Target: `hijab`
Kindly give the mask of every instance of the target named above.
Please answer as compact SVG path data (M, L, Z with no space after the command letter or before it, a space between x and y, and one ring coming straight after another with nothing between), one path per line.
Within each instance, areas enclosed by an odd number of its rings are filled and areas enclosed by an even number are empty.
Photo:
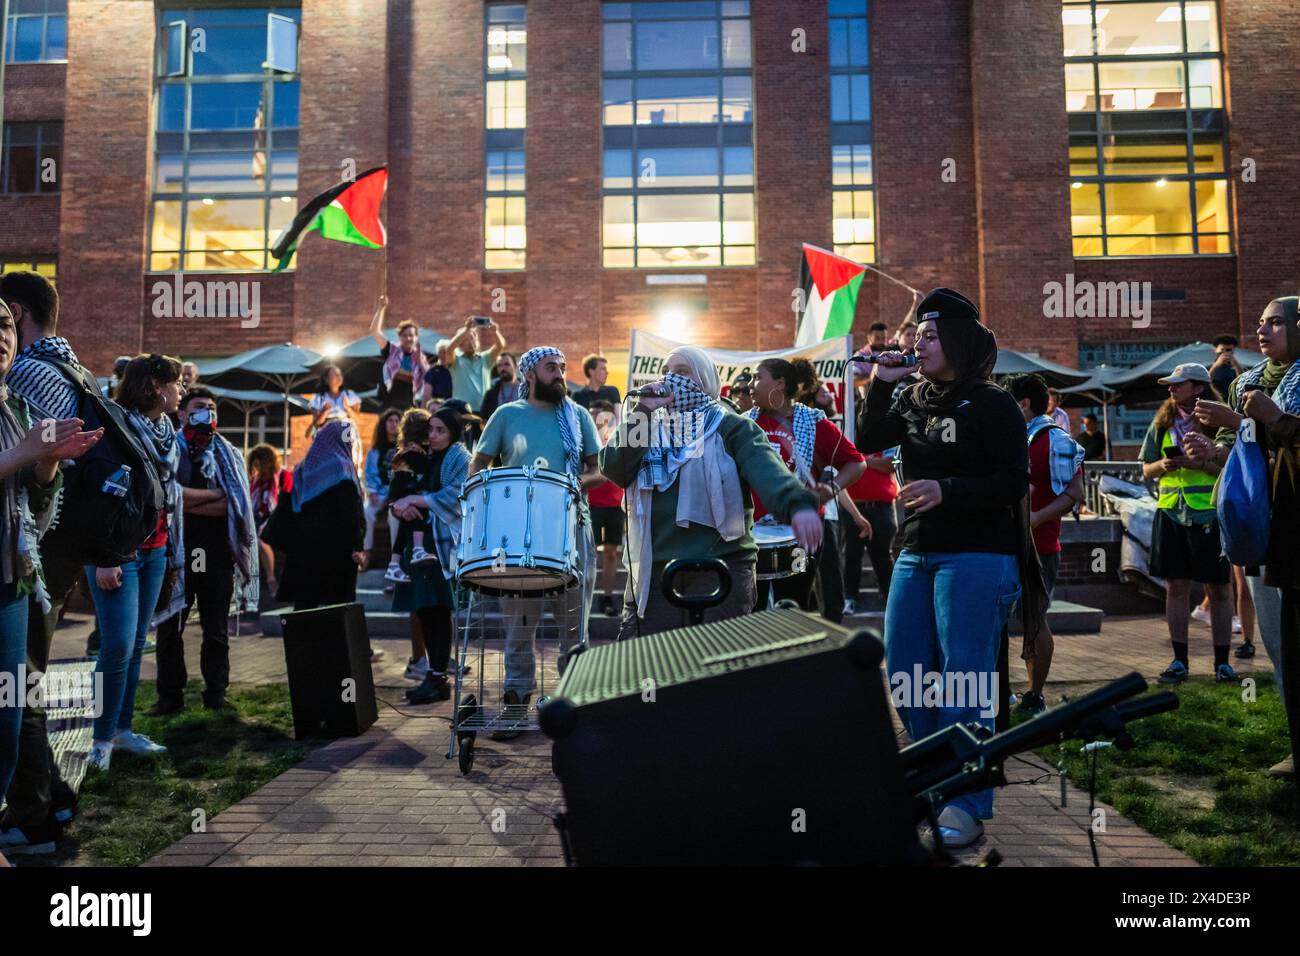
M352 423L332 419L319 429L304 460L295 468L291 495L293 511L300 512L304 505L339 483L350 480L359 486L355 463L356 433Z
M918 406L932 416L949 411L977 385L990 379L997 357L997 337L980 321L979 310L970 300L951 289L939 288L929 293L917 307L917 322L935 321L942 349L954 376L951 381L941 382L923 378L915 393Z
M1268 359L1243 374L1234 385L1237 409L1244 394L1243 384L1258 384L1272 396L1279 407L1292 414L1300 413L1300 367L1295 363L1300 357L1300 326L1296 325L1300 317L1300 297L1290 296L1273 300L1282 306L1286 332L1286 354L1282 362Z

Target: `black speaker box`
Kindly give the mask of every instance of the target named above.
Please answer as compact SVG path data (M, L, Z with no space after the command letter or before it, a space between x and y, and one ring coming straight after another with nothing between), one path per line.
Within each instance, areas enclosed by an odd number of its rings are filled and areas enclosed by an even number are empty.
M288 674L295 738L354 736L362 734L378 717L370 659L370 651L364 611L360 604L353 603L282 613L280 619Z
M923 862L887 705L880 665L884 649L872 633L850 631L800 611L776 609L589 649L573 658L553 698L540 711L541 728L553 739L553 764L566 802L561 827L571 859L580 865L897 865Z

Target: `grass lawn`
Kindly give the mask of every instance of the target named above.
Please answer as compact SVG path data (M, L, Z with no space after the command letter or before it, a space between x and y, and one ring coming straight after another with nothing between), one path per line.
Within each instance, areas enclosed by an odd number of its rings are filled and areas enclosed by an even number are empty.
M195 809L202 808L209 824L218 813L303 760L309 748L293 739L288 689L283 684L231 688L229 700L236 710L218 713L201 708L198 686L186 696L187 710L165 719L141 716L157 701L154 682L140 682L133 729L170 748L159 758L134 757L115 752L109 773L89 772L80 792L80 810L57 857L47 858L50 862L116 866L137 866L191 831Z
M1097 761L1097 797L1198 862L1210 866L1300 866L1300 802L1294 782L1269 776L1267 770L1290 750L1285 715L1271 675L1257 675L1256 701L1245 702L1241 686L1196 678L1174 689L1180 698L1180 709L1129 724L1135 746L1126 752L1111 747L1100 752ZM1078 741L1065 745L1064 771L1081 788L1089 787L1092 757L1080 754ZM1040 749L1039 755L1057 767L1061 762L1062 747Z

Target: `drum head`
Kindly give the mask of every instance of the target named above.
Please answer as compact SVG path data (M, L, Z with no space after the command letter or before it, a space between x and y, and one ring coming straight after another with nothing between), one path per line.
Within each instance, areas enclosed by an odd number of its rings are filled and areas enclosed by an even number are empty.
M756 545L761 548L782 547L794 545L797 541L791 526L769 523L760 523L753 526L753 535Z

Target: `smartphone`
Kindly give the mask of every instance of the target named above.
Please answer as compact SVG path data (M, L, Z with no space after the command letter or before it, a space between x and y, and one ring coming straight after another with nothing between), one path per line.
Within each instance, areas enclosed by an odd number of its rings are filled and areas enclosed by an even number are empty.
M1177 446L1170 446L1162 449L1163 458L1178 458L1183 457L1183 451Z
M476 315L472 317L475 325L482 327L491 326L492 320L490 317L481 315Z

